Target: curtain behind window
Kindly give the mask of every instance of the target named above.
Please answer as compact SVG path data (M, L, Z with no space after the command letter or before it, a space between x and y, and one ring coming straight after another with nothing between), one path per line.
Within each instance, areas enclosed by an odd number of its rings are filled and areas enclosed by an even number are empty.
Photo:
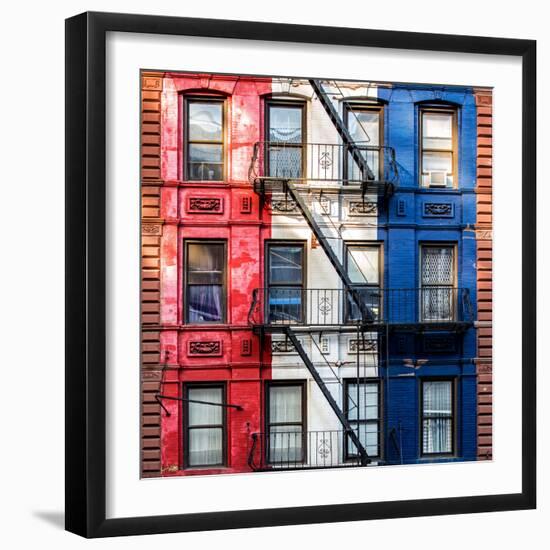
M188 425L189 429L188 456L189 466L200 465L214 465L223 463L223 410L220 406L188 402ZM215 403L223 403L223 393L222 388L212 388L189 388L188 393L188 399Z
M446 453L452 452L452 382L448 381L431 381L423 383L423 453L429 454Z

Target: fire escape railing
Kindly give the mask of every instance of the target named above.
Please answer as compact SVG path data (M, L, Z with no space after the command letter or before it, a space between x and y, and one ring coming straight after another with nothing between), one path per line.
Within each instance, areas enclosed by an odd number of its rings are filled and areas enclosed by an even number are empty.
M254 289L248 320L251 325L276 327L297 326L323 327L349 325L351 329L363 320L352 295L347 289L315 289L277 286L277 287ZM367 327L372 324L406 325L410 324L443 325L450 323L472 323L474 319L469 289L444 286L435 286L405 289L380 289L376 287L364 287L354 289L368 315L363 325Z
M272 183L271 187L265 186L266 191L278 189L274 183L282 181L289 181L314 184L319 183L340 183L363 190L362 185L364 181L360 166L344 144L326 143L301 143L266 141L261 141L254 144L253 153L248 173L250 182L255 185L257 191L262 191L261 183ZM391 194L398 179L398 171L394 148L387 146L369 145L365 143L356 143L355 149L366 162L373 167L366 190L380 194Z
M314 430L312 431L278 431L251 434L248 461L250 468L255 471L270 470L280 470L330 468L361 465L361 458L353 442L344 430Z

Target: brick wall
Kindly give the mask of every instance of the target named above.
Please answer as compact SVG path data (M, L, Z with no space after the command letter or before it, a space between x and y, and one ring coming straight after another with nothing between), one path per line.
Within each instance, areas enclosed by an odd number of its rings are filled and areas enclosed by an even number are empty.
M141 377L142 381L141 418L141 471L143 477L159 476L160 472L160 407L155 398L155 393L159 391L160 381L160 334L158 327L160 320L160 249L163 221L160 217L160 191L162 184L160 172L160 99L163 80L162 73L143 73L141 77L141 229L141 315L142 327L141 350Z
M476 190L477 208L476 231L477 253L477 286L478 308L477 338L478 412L477 428L478 432L478 460L492 460L492 401L493 393L492 389L493 379L492 352L492 203L492 94L490 90L479 89L475 91L477 111L477 181Z

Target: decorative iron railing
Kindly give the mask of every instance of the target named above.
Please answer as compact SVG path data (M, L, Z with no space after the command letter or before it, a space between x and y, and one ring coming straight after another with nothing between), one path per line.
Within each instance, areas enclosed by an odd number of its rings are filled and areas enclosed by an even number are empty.
M372 286L358 286L349 290L345 289L316 289L274 286L254 290L248 320L251 325L286 326L290 325L317 326L335 326L361 323L370 324L423 324L444 325L450 323L470 323L474 321L473 309L468 289L443 286L435 286L407 289L382 289ZM360 315L357 299L363 304L366 317Z
M355 144L372 172L371 177L363 173L346 145L342 144L263 141L255 143L249 171L249 178L252 184L261 180L277 180L301 182L341 182L351 184L362 184L366 183L392 185L397 184L398 172L394 148L386 146L377 146L360 143Z
M275 470L329 468L352 466L362 466L357 450L349 437L344 430L299 431L286 431L282 430L251 434L248 463L252 470ZM371 442L370 446L364 443L374 456L378 454L379 448L379 435L377 427L366 435L361 432Z

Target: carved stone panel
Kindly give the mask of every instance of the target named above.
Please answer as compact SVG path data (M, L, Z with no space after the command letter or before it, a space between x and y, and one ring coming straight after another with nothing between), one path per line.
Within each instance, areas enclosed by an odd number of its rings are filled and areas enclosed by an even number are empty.
M220 197L190 197L188 200L188 212L209 213L223 213L223 199Z
M348 204L348 208L349 216L378 216L378 203L375 201L349 200Z
M423 217L454 217L454 205L449 202L425 202L423 205Z
M222 356L222 342L219 340L215 340L213 341L189 341L188 345L187 356Z

